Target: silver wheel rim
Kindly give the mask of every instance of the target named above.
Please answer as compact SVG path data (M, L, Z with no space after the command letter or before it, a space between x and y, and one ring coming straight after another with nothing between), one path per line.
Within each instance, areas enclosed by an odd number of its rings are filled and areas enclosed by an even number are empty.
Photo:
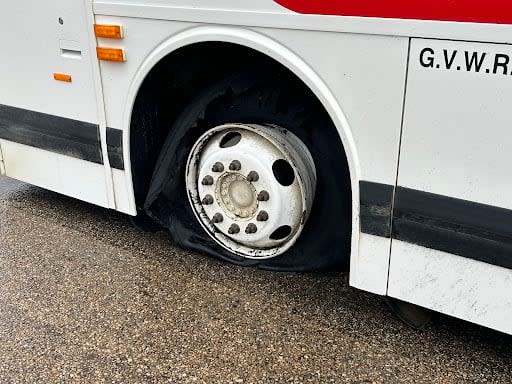
M316 173L313 160L306 146L292 133L280 127L251 124L227 124L210 129L196 141L188 158L186 170L186 186L190 204L196 217L206 231L219 245L233 253L246 258L255 259L268 259L282 254L294 244L300 235L311 211L316 185Z

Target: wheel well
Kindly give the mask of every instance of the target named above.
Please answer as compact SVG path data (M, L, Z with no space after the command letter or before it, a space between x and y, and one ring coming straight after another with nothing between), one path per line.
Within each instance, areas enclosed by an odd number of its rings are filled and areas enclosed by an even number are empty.
M164 58L150 71L140 88L134 104L130 128L130 144L133 185L138 209L145 196L151 179L152 173L163 143L173 123L179 114L199 91L214 81L242 68L253 67L257 66L263 70L274 65L271 59L251 49L235 44L216 42L198 43L178 49Z
M283 65L265 54L250 48L236 44L223 42L204 42L190 45L179 49L166 56L149 72L141 86L136 98L132 114L130 138L131 163L134 192L138 211L142 206L150 184L153 171L165 139L175 120L192 99L203 89L212 83L240 70L254 72L255 74L268 73L276 74L286 81L294 91L303 96L305 102L321 103L305 83ZM340 140L339 149L347 159ZM350 184L347 170L347 183Z

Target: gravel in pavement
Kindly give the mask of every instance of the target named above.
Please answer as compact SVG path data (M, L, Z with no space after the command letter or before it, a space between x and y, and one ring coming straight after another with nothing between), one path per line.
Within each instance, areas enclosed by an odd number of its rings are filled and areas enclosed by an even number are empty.
M204 256L176 249L164 233L141 233L131 226L126 216L4 178L0 178L0 383L50 383L54 382L93 383L382 383L512 383L512 337L452 318L436 315L432 324L420 332L409 329L391 314L382 298L349 287L345 274L304 274L274 273L232 266Z

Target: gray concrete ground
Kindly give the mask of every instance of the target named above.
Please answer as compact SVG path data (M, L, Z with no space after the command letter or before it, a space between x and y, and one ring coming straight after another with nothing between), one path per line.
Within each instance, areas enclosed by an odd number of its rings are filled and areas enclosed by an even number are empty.
M411 331L391 314L381 298L348 287L345 275L276 274L227 265L212 259L175 248L164 233L144 234L132 228L126 216L0 177L0 383L98 382L245 383L268 382L413 383L512 382L512 338L456 319L440 316L423 332Z

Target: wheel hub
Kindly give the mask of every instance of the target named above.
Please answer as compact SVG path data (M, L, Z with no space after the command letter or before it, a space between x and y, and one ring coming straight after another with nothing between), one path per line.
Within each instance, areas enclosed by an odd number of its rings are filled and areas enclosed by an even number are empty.
M256 212L258 206L257 195L255 187L249 182L245 176L239 173L232 172L228 172L219 177L216 187L216 200L226 214L234 219L239 218L244 219L251 218Z
M189 156L186 173L186 184L191 205L197 218L211 237L229 251L248 258L261 259L274 257L286 251L296 241L302 230L311 208L314 196L316 176L313 160L307 148L296 136L281 128L274 126L228 124L208 130L194 145Z

